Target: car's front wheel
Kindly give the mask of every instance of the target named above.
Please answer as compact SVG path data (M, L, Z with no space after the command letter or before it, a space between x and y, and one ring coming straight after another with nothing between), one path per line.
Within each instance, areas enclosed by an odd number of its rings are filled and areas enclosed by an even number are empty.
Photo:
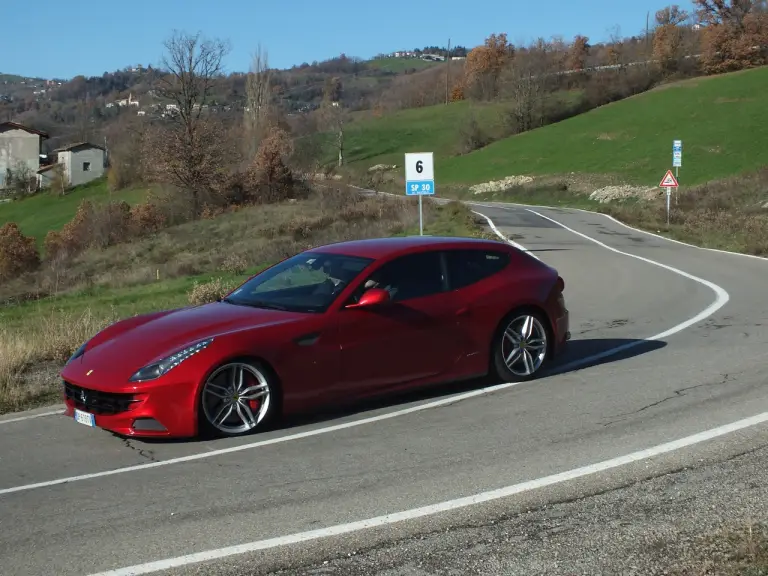
M529 309L521 309L507 316L502 322L496 334L492 354L492 364L497 377L505 381L518 382L534 378L548 359L549 349L549 331L547 330L544 317L538 311Z
M230 437L244 435L265 427L271 422L276 411L278 400L277 386L275 380L268 370L258 363L250 361L232 361L216 368L207 378L201 391L200 400L201 430L204 435L211 434Z

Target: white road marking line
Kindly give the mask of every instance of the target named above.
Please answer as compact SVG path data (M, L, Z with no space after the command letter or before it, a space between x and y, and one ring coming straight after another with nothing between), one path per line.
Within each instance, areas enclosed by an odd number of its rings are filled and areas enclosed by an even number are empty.
M0 419L0 425L8 424L43 417L55 415L59 415L64 413L63 408L58 410L50 411L33 414L17 417L5 419Z
M513 387L521 383L504 383L467 392L408 408L345 423L314 429L308 431L206 452L156 462L152 462L104 471L0 489L1 495L92 479L193 461L257 448L319 435L382 421L434 408ZM703 284L714 290L717 295L716 301L700 314L648 339L655 340L674 334L707 317L723 306L729 299L728 293L719 286L672 267L611 248L589 237L585 237L614 252L642 260ZM623 351L632 346L640 345L645 340L638 340L590 356L575 360L557 369L566 368L572 370Z
M721 287L716 284L673 267L641 256L619 250L585 234L577 231L557 221L534 210L527 208L527 211L556 224L568 231L613 252L623 255L660 267L697 282L711 289L716 295L715 301L703 311L686 321L666 331L650 337L645 340L635 340L612 349L608 350L609 354L602 353L603 356L610 355L638 346L647 340L658 340L674 334L703 320L710 316L725 305L730 299L729 294ZM573 362L559 367L559 370L569 370ZM601 356L600 352L595 356Z
M538 260L540 260L536 255L526 248L520 244L514 241L499 231L495 224L488 216L479 212L472 210L473 213L482 217L485 218L489 226L495 234L508 243L514 247L529 254Z
M580 478L661 455L714 439L727 434L768 422L768 411L754 416L649 448L586 466L470 496L358 521L303 532L175 557L97 573L89 576L134 576L161 571L287 545L335 536L429 516L503 498Z

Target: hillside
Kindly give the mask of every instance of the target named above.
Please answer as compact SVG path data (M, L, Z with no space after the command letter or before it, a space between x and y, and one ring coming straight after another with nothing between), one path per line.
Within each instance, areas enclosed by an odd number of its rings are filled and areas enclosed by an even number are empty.
M402 165L402 154L409 151L435 150L437 185L475 184L514 175L609 174L626 183L655 186L671 164L672 140L682 138L684 150L680 178L682 184L693 185L757 169L768 162L768 66L757 69L716 76L704 77L663 85L643 94L604 106L561 122L501 140L466 155L457 156L462 122L473 112L481 124L493 130L505 107L504 102L470 108L467 102L405 111L386 117L362 121L349 133L350 168L360 171L379 163Z

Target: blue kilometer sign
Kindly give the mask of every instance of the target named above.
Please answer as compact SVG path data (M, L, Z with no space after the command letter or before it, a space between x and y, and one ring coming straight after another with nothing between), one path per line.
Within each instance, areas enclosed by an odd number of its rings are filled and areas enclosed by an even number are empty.
M434 194L434 181L422 181L412 182L410 181L406 183L406 191L407 195L430 195Z

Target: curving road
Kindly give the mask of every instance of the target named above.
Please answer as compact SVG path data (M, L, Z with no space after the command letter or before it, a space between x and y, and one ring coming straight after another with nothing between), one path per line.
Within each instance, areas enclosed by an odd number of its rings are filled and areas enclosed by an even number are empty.
M363 407L356 413L326 414L312 421L298 421L281 430L235 441L156 443L124 440L78 425L60 415L16 415L0 420L0 564L3 574L135 574L171 568L174 573L220 573L226 569L251 574L341 555L386 541L463 522L485 522L495 516L681 466L688 460L715 459L764 444L768 427L768 395L764 368L768 355L768 261L688 247L630 229L603 216L576 211L488 204L472 206L491 220L496 230L515 239L564 276L573 338L567 358L550 375L517 387L475 382Z

